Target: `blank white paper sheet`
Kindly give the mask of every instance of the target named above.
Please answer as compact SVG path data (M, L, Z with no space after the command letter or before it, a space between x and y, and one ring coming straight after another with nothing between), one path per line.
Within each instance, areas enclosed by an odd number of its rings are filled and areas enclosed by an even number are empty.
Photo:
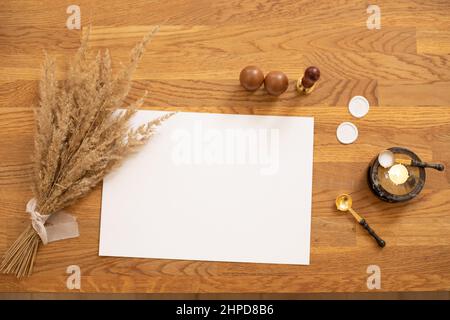
M314 119L309 117L258 116L196 113L177 113L160 127L154 137L142 148L127 159L123 165L105 178L103 185L99 255L106 256L175 259L309 265L311 211ZM164 114L158 111L138 111L133 124L143 123Z

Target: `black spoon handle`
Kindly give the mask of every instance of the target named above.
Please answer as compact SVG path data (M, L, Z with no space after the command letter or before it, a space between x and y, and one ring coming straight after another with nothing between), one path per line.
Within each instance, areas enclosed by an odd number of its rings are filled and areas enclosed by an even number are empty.
M413 166L421 167L426 168L431 168L435 169L439 171L444 171L444 166L443 164L435 163L420 162L415 160L411 160L413 161L411 162Z
M362 219L359 223L366 229L371 236L375 239L377 243L380 247L384 247L386 244L386 242L377 235L373 229L369 226L365 220L366 219Z

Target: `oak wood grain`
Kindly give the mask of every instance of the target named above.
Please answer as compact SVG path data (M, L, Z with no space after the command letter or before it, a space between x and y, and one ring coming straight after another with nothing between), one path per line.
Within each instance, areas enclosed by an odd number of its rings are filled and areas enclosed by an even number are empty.
M110 47L114 66L127 60L130 48L153 26L168 19L149 47L136 73L129 101L150 90L144 108L181 111L315 117L313 192L310 266L188 261L180 260L115 258L98 256L101 186L68 210L77 215L81 234L79 238L52 243L40 249L33 276L20 281L11 276L0 275L0 292L68 292L66 268L72 264L80 265L82 273L81 292L147 293L231 293L367 292L367 266L374 264L380 266L383 275L381 292L450 291L450 171L427 171L427 183L420 195L409 203L389 204L380 201L367 189L366 174L368 164L379 151L392 146L405 146L412 149L425 161L438 161L450 166L450 60L449 49L450 5L447 1L423 1L419 0L377 1L382 13L382 29L368 31L366 24L368 3L364 1L346 0L335 3L328 1L284 0L276 2L267 0L247 1L235 0L97 1L77 0L82 12L82 25L92 24L91 45L94 50ZM30 221L24 207L31 195L31 155L33 143L33 109L36 105L38 84L44 49L57 58L59 80L65 78L64 68L80 43L81 30L68 30L65 26L67 1L34 1L19 0L0 2L0 255ZM250 94L239 86L238 76L241 69L248 64L256 64L265 71L280 70L288 75L290 82L289 90L279 98L269 97L262 89ZM389 244L382 251L349 216L334 210L334 198L341 192L352 193L355 208ZM323 75L312 95L299 97L293 85L308 65L318 65ZM345 146L338 143L335 136L336 127L343 121L351 121L359 127L359 138L355 144ZM345 107L353 95L364 95L371 104L369 115L361 119L352 118Z

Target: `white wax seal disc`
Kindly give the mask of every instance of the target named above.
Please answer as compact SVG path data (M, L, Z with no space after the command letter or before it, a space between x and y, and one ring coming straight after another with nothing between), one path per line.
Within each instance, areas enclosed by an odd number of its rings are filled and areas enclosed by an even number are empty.
M342 122L338 127L336 132L337 136L337 138L341 143L346 144L350 144L354 142L357 139L358 135L358 130L356 126L352 123L348 122Z
M348 107L349 111L353 116L357 118L361 118L365 116L368 112L370 106L368 101L365 97L361 96L354 96L350 101Z
M378 161L381 166L385 168L389 168L394 165L395 161L395 157L393 152L389 150L384 150L386 151L381 152L378 157Z

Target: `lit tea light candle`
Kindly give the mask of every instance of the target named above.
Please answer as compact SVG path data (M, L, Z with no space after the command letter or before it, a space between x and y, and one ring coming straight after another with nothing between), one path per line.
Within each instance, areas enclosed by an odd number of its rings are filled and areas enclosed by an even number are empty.
M389 178L395 185L399 185L404 183L408 180L409 176L409 174L408 170L404 165L400 164L395 164L389 169L388 174Z

